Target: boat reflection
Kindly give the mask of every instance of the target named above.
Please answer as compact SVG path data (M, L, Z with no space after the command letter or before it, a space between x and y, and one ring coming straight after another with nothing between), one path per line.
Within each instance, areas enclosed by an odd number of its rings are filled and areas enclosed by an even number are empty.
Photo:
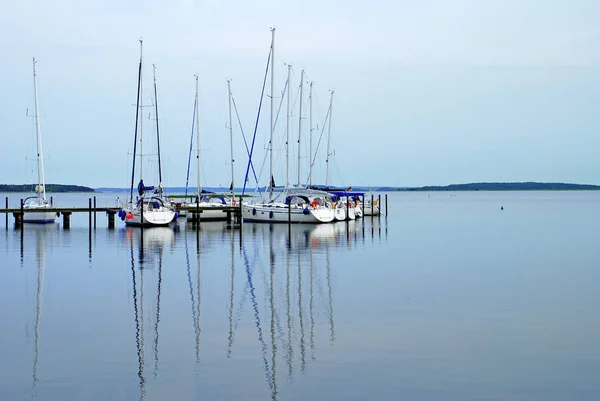
M310 369L310 364L318 360L317 351L318 338L328 338L329 346L335 346L335 327L333 309L333 281L330 248L335 247L335 242L319 240L333 238L336 231L320 231L311 226L292 226L297 229L292 233L292 246L284 239L282 245L280 225L267 226L257 225L257 231L265 227L264 239L268 242L268 248L263 248L261 242L242 242L240 253L243 261L247 289L252 307L257 340L261 352L265 381L270 391L271 399L277 400L279 385L277 374L277 366L280 361L286 366L285 372L287 384L293 383L295 371L305 375ZM227 356L232 357L232 341L237 325L232 322L233 313L229 311L230 330ZM268 279L264 283L256 282L255 273L261 269L268 267ZM230 304L231 306L235 297L234 290L235 266L232 262ZM270 342L264 334L265 327L269 327ZM243 293L238 316L241 315L241 309L245 300ZM321 249L325 252L314 253L315 249ZM232 260L236 260L232 246ZM255 244L255 249L249 249L250 244ZM318 297L326 291L327 297ZM314 247L313 239L318 239ZM279 349L284 351L278 356ZM264 322L266 313L268 322ZM260 294L261 288L265 294ZM249 257L252 252L255 256ZM287 226L283 230L289 230ZM313 237L316 232L317 238Z
M137 373L141 400L146 394L146 378L145 367L146 363L145 350L145 310L154 308L154 303L148 305L144 304L146 292L152 292L152 288L156 288L156 294L150 294L156 301L155 306L153 332L154 339L152 340L151 351L154 355L153 360L153 375L155 379L158 375L159 365L159 332L163 262L163 254L166 248L173 249L175 244L176 231L168 227L136 228L127 227L123 229L130 246L130 258L133 289L132 293L135 325L135 337L138 365ZM144 286L147 279L156 280L155 287L151 286L150 291ZM138 248L137 259L134 250L135 244Z
M353 250L361 241L364 223L360 220L323 225L271 225L244 223L242 229L228 229L225 222L204 222L199 225L186 224L181 232L166 228L124 228L129 247L133 292L132 296L135 322L135 344L137 352L137 380L141 399L145 397L151 363L145 353L154 352L153 373L155 379L160 372L159 347L159 330L161 306L161 287L164 278L171 285L180 282L179 296L189 293L183 297L185 312L180 332L189 333L189 357L195 359L195 365L213 363L214 353L201 344L215 344L214 335L221 338L226 363L248 363L248 338L251 338L250 348L259 362L270 398L274 401L301 375L310 375L319 360L319 352L336 345L336 331L334 315L335 269L336 254ZM168 269L163 277L163 257L166 250L180 260L180 269ZM209 304L228 291L224 298L227 307L219 312L202 305L202 296ZM215 327L223 327L219 334L209 329ZM148 325L148 316L155 316L155 320ZM144 344L149 335L152 344ZM219 325L214 319L228 324ZM250 326L244 318L252 319ZM205 260L203 272L201 261Z

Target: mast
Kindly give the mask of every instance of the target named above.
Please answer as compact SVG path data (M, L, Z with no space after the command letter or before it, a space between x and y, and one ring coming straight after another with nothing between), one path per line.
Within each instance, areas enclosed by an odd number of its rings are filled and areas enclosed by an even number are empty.
M301 158L301 139L302 117L302 106L303 90L304 70L302 70L300 80L301 80L300 85L300 95L299 116L299 120L298 143L298 178L297 182L299 187L301 184L301 162L300 164Z
M158 153L159 183L158 188L158 192L162 197L162 178L161 161L160 144L159 125L158 106L157 91L156 76L155 72L157 67L153 64L153 75L154 87L155 107L156 125L157 143Z
M270 159L269 196L269 200L273 200L273 169L274 165L273 152L274 122L275 113L274 108L274 56L275 34L275 27L271 28L272 33L271 54L271 82L270 95L271 99L270 104L271 108L270 125L270 139L269 143Z
M142 68L143 64L142 59L143 41L144 40L140 39L140 66L139 89L140 105L139 103L140 111L143 106L142 100L143 98L143 89ZM139 130L140 128L140 158L139 156L140 164L140 181L144 180L143 179L143 124L140 120Z
M130 197L129 202L132 203L133 201L133 194L135 171L136 162L137 144L137 139L139 119L140 107L140 100L141 94L140 90L142 66L142 62L141 53L140 54L140 61L138 67L138 80L136 98L136 113L134 135L133 155L132 160L132 173L131 178Z
M233 152L233 139L232 118L232 114L231 110L232 102L232 96L230 84L230 80L227 81L228 87L229 109L229 120L230 142L230 148L231 170L231 195L233 200L235 195L234 176L234 161L235 163Z
M202 190L201 185L201 175L200 152L200 143L199 120L199 112L198 79L198 74L195 74L196 86L196 92L195 96L196 104L196 110L195 108L196 114L195 118L196 120L196 143L197 149L196 153L197 163L197 180L198 202L199 202Z
M43 159L42 146L40 125L39 118L39 108L37 90L36 63L35 57L33 60L33 69L34 89L35 111L36 136L37 142L37 153L38 175L38 186L36 186L35 190L39 199L43 200L46 204L46 198L45 185L43 163Z
M313 158L312 154L313 142L312 144L313 138L313 128L312 117L313 109L312 98L313 94L312 91L313 87L313 83L311 80L310 84L309 97L309 186L312 186L312 177L313 161L312 163Z
M329 170L330 148L330 140L331 130L332 108L332 104L334 92L332 89L331 93L329 111L329 118L328 133L327 146L326 167L326 172L325 185L328 186L329 184Z
M289 187L290 183L289 176L289 145L290 127L291 105L291 92L290 88L291 80L291 70L292 66L288 64L287 94L287 110L286 133L286 187Z

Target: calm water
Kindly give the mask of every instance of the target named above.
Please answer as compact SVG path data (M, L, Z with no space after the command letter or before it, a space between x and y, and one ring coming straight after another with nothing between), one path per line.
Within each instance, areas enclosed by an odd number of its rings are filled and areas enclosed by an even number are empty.
M25 226L24 230L0 229L0 322L0 400L86 400L237 400L600 400L600 234L600 192L475 192L471 193L390 193L388 217L318 226L274 226L246 223L242 231L225 229L221 223L203 224L200 233L181 222L178 229L126 229L119 220L115 231L107 231L105 215L97 215L97 229L89 233L86 214L73 216L71 231L63 231L60 223L43 227ZM87 206L88 194L55 195L56 204ZM113 204L117 194L98 194L98 205ZM20 195L11 194L11 204L17 205Z

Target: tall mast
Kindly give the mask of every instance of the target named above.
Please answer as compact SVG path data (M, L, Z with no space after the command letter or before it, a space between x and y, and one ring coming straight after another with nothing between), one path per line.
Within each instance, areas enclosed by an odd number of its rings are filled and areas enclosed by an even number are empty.
M331 93L329 111L329 119L328 132L327 147L326 168L326 172L325 185L328 186L329 184L329 175L330 153L330 147L331 131L332 109L332 104L334 92L332 89Z
M39 110L37 90L36 63L35 57L33 60L33 69L34 89L35 111L36 136L37 142L37 153L38 175L38 185L35 189L39 200L41 198L45 202L46 200L45 185L43 163L42 143L41 138L41 133L39 119Z
M143 95L143 81L142 77L143 59L142 55L143 47L143 41L144 40L140 39L140 77L139 81L140 95L140 103L139 105L140 109L140 113L143 109L143 101L142 103ZM139 155L140 165L140 182L143 178L143 123L144 122L140 121L139 130L140 128L140 151Z
M230 80L227 81L228 87L229 109L229 120L230 142L230 148L231 170L231 186L232 200L235 194L234 177L234 165L233 144L233 140L232 117L232 112L231 108L232 104L232 96L230 84Z
M201 174L200 151L200 143L199 120L199 103L198 78L198 74L195 74L196 86L196 92L195 96L196 104L196 145L197 149L196 153L197 163L197 180L198 202L201 195L202 188L201 187Z
M311 80L310 84L309 97L309 186L312 186L312 174L313 164L312 162L313 158L312 154L313 142L312 144L313 138L313 128L312 115L313 109L312 98L313 94L312 91L313 87L313 83Z
M275 113L274 108L274 59L275 31L274 27L270 29L272 33L271 54L271 93L271 97L270 136L269 146L270 156L270 165L269 188L269 199L272 200L273 198L273 169L274 165L273 152L274 122Z
M291 85L291 70L292 66L288 64L287 94L287 109L286 132L286 187L289 187L290 183L289 176L289 150L290 128L291 106L291 89L290 91Z
M297 182L299 187L301 184L301 139L302 117L302 108L303 92L304 70L302 70L300 80L300 96L299 115L299 119L298 142L298 178Z
M160 144L159 125L158 106L157 91L156 76L155 72L157 67L153 64L153 73L155 105L156 127L157 141L158 157L159 179L159 186L158 184L159 195L162 195L162 178L161 161Z

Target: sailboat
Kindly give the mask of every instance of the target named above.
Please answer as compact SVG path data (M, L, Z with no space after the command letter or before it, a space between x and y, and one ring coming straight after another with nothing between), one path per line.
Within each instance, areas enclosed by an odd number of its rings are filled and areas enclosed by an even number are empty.
M194 135L194 129L196 136L196 150L197 172L197 192L193 201L182 204L187 207L197 207L202 208L201 212L197 213L192 210L186 211L187 221L197 221L198 218L204 221L218 221L227 219L227 212L220 208L228 204L226 200L223 196L213 195L207 192L203 191L201 183L201 170L200 147L199 114L198 75L195 75L196 85L192 131L190 142L186 183L186 196L187 194L187 185L189 180L189 176L192 153L192 147Z
M23 213L23 223L37 223L41 224L54 223L56 216L55 212L45 210L51 207L48 203L46 197L43 161L42 142L39 118L39 111L37 91L36 61L33 57L33 75L34 87L35 109L35 121L37 145L37 156L38 178L38 182L35 188L36 196L27 197L24 201L23 208L27 210L35 210L35 212L29 212Z
M139 118L140 114L142 97L143 81L142 77L143 67L143 42L140 38L140 58L138 74L138 86L136 106L136 120L135 127L133 161L129 203L124 208L119 210L118 215L129 226L162 226L167 225L176 220L178 216L174 209L167 204L162 195L162 182L159 182L157 189L153 186L145 186L143 179L143 133L142 124ZM140 180L137 186L138 194L134 202L133 196L136 159L136 150L138 138L138 127L139 129L139 143L140 147L139 158L139 168ZM160 161L160 145L158 127L157 129L157 138L159 161L159 181L162 180ZM156 101L156 80L154 77L155 103Z
M334 212L331 206L331 198L326 192L309 190L302 188L292 188L288 185L274 197L275 186L273 172L273 144L275 111L274 106L274 54L275 28L271 28L272 35L270 59L271 79L271 101L270 105L271 109L269 150L270 158L270 169L269 198L255 201L242 206L242 216L244 221L255 222L284 223L288 222L297 223L326 223L334 220ZM289 143L289 111L290 103L288 90L288 145ZM288 162L288 171L287 176L289 181L289 152L286 158ZM288 85L289 87L290 71L288 67Z

